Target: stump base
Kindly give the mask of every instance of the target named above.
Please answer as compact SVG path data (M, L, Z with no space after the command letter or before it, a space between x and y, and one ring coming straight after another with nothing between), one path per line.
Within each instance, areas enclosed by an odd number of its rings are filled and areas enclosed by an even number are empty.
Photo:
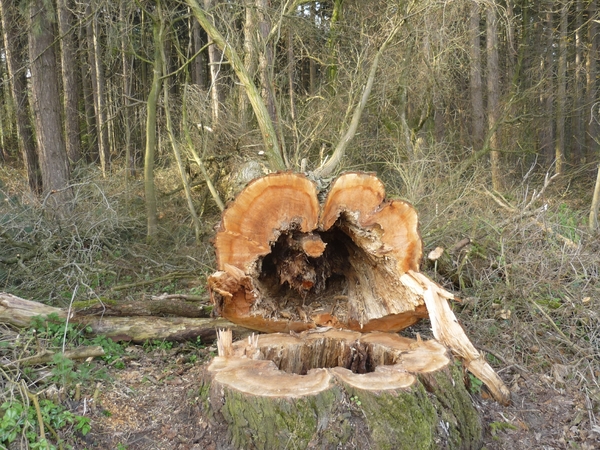
M399 449L478 448L481 440L481 423L464 385L462 372L443 346L436 341L413 340L386 333L363 334L349 331L331 330L324 332L305 332L295 336L283 334L262 335L235 344L210 363L201 393L205 407L215 423L227 424L229 444L235 448L279 449L284 448L357 448Z

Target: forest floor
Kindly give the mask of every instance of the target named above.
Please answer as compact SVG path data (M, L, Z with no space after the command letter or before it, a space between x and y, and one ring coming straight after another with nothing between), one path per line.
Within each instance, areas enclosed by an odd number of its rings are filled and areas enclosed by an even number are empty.
M600 378L600 238L588 232L586 225L591 188L587 177L549 189L533 203L528 183L501 198L488 199L479 185L461 186L460 195L451 190L435 191L436 203L411 199L420 212L425 255L439 245L450 250L467 235L472 244L450 255L452 271L443 274L439 266L423 268L427 275L464 300L453 307L469 338L487 357L512 392L512 405L504 407L491 400L483 390L470 388L475 407L479 410L484 426L484 449L600 449L600 388L598 382ZM167 293L205 295L205 279L214 269L214 258L210 241L219 212L203 218L202 242L194 242L184 198L164 197L160 205L160 244L147 246L141 182L125 191L117 177L101 182L97 177L81 185L78 205L68 226L47 221L40 210L29 206L18 193L25 191L12 172L0 177L7 183L0 191L8 193L0 207L3 222L0 243L0 258L16 258L17 263L0 264L0 289L28 299L66 307L72 299L86 301L142 301L148 295ZM206 418L199 403L199 391L207 362L216 351L211 342L121 344L110 358L63 367L60 360L42 367L9 369L11 363L34 354L45 345L58 348L63 344L63 329L48 330L45 336L37 329L17 330L0 326L0 448L12 429L20 433L8 449L35 448L37 419L28 399L28 393L42 394L53 385L66 386L66 394L55 404L80 417L69 425L57 419L72 418L56 409L46 411L66 449L228 449L226 431ZM189 273L189 279L168 279L173 274ZM168 193L174 188L164 180L160 190ZM428 321L422 321L418 331L425 337ZM75 401L76 382L81 385L81 400ZM131 289L114 289L131 283L140 285ZM8 411L23 421L11 423ZM82 345L77 336L66 344ZM59 448L56 434L49 440ZM89 431L84 436L75 423ZM448 207L438 212L438 203Z

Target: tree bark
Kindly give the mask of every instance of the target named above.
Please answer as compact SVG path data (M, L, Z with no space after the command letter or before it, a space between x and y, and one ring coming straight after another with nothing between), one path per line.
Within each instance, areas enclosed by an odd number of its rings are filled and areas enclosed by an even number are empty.
M560 25L559 48L557 74L556 118L555 166L556 173L563 173L565 160L565 146L566 138L565 134L566 92L567 48L568 8L568 2L563 5L560 14Z
M425 448L479 448L482 434L481 422L463 383L461 371L453 364L444 347L435 341L418 341L382 333L362 334L348 331L330 330L325 332L305 333L295 336L287 334L263 335L231 345L224 343L223 332L219 338L219 356L210 363L201 393L202 404L214 423L226 424L232 448L251 448L278 449L287 447L300 448L387 448L402 449Z
M474 151L481 149L484 141L484 112L483 95L481 71L481 59L480 18L480 6L478 2L472 2L471 6L470 25L469 30L471 41L471 52L470 79L471 95L472 117L472 143Z
M104 72L99 40L99 29L97 15L94 0L88 0L86 11L89 18L86 28L86 32L89 62L91 70L91 77L96 125L100 163L103 176L106 176L107 172L110 168L110 153L108 137L107 117L105 91Z
M256 40L256 14L253 0L246 0L245 5L244 42L243 40L244 58L244 67L250 78L254 79L257 69L257 64L258 60ZM248 129L249 121L249 101L247 91L244 86L239 86L239 94L238 115L240 124L243 130Z
M69 186L69 167L65 144L62 133L63 127L61 121L61 101L58 75L59 71L56 62L56 42L53 26L53 11L44 0L32 0L30 10L29 53L31 64L31 84L34 116L35 116L37 143L44 190L46 196L45 203L51 208L53 213L64 217L70 209L74 194Z
M541 152L550 163L554 158L554 127L555 123L554 118L554 57L553 52L554 38L553 29L554 31L553 9L554 1L544 2L547 9L546 15L545 28L546 41L545 56L543 60L544 65L543 80L544 88L541 95L541 108L543 117L541 127Z
M213 126L216 126L219 122L222 105L224 101L224 95L222 83L223 74L222 73L222 66L223 56L222 49L219 48L218 44L210 44L208 48L209 62L211 81L210 88L212 112ZM214 5L214 0L204 0L204 7L207 11L211 11Z
M81 142L86 145L82 149L87 162L97 162L99 158L98 137L94 107L94 97L91 79L93 70L89 58L90 51L87 47L87 25L82 20L79 25L79 42L86 51L80 57L79 64L81 71L81 84L83 100L83 107L85 114L85 131L83 135L87 138ZM84 10L87 11L87 5Z
M191 71L192 77L192 82L203 88L207 87L206 77L206 56L205 52L201 52L193 62ZM202 30L199 23L192 16L191 21L193 48L192 54L197 53L204 45L204 41L202 37Z
M162 82L161 77L163 65L161 47L163 45L164 29L164 23L157 18L153 22L154 50L153 79L147 103L146 132L146 141L144 171L144 179L145 197L147 217L147 239L150 243L154 241L158 232L158 225L157 208L154 175L154 162L157 145L157 116L158 99ZM161 0L156 0L157 9L161 9Z
M486 14L486 22L487 26L486 35L487 59L488 126L489 140L492 180L492 185L494 190L499 191L503 191L502 164L499 149L498 122L500 117L499 105L500 91L500 80L498 52L498 38L496 5L493 4L487 7Z
M36 152L35 138L32 127L27 88L26 54L27 50L26 35L18 32L18 26L24 22L19 15L13 0L0 0L0 13L2 20L2 25L4 41L4 50L6 54L6 60L14 104L19 147L26 170L29 187L33 193L38 194L42 193L42 180L38 156Z
M76 48L74 36L74 19L71 10L71 2L67 0L58 0L57 4L58 8L58 18L61 48L61 69L63 85L65 129L65 133L67 154L71 163L78 163L81 157L79 114L78 101L79 103L80 92L76 74L77 67L76 60Z
M598 31L598 23L594 20L590 20L588 27L588 43L589 47L586 60L586 97L589 101L586 105L586 141L587 155L590 160L596 158L597 151L600 146L600 105L597 100L598 80L597 82L598 72L599 43L600 37ZM597 17L598 11L598 4L597 0L591 0L588 6L588 18Z
M129 2L121 0L119 7L119 17L121 24L124 28L121 38L121 55L122 77L123 106L122 117L123 117L125 156L126 178L135 178L136 172L136 165L135 150L133 149L132 136L133 119L131 99L132 97L132 67L133 63L132 59L128 54L128 33L126 32L129 28L129 20L130 14L126 9Z

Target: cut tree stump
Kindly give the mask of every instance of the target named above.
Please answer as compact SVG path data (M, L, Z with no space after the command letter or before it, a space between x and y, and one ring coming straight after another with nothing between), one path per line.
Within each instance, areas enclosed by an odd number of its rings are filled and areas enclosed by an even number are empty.
M384 186L374 175L365 173L344 173L333 182L321 206L315 184L303 175L287 172L267 175L250 183L229 206L223 214L215 239L218 271L209 277L208 284L216 311L232 322L257 331L294 333L323 328L345 329L360 332L398 332L426 317L430 318L434 337L462 361L466 368L485 383L496 400L503 404L510 403L510 391L469 340L448 304L453 295L419 272L422 251L417 212L409 203L399 200L386 200Z
M325 332L308 331L295 335L278 333L257 336L231 345L231 333L219 336L219 351L225 355L214 358L207 370L206 380L201 389L202 404L214 421L226 424L232 447L242 449L322 448L391 449L471 449L480 447L482 428L480 419L464 386L462 370L452 360L445 347L436 341L413 340L389 333L376 332L365 334L357 332L331 329Z

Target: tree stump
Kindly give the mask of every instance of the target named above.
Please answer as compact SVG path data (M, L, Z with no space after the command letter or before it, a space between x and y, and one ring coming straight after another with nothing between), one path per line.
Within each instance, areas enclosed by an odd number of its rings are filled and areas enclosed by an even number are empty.
M260 336L233 344L219 344L224 356L215 357L207 369L208 376L202 390L202 399L213 420L227 424L231 446L242 449L320 448L435 449L443 448L462 449L479 448L481 437L481 422L464 385L462 370L452 360L445 347L436 341L413 340L388 333L375 332L366 334L356 332L331 329L325 332L309 331L296 335L279 333Z
M232 322L254 330L276 334L258 337L258 341L232 345L221 341L219 355L210 365L204 392L207 405L211 405L215 418L226 423L232 443L237 448L281 448L294 441L293 448L329 448L345 441L350 448L440 448L476 448L482 429L451 355L457 356L465 368L482 380L499 403L510 403L509 390L468 339L447 302L454 297L419 271L422 249L416 210L404 200L386 200L384 186L373 174L345 173L333 182L322 204L314 182L300 174L287 173L271 174L251 182L225 211L215 238L218 271L207 280L216 311ZM436 340L411 342L394 334L428 316Z

